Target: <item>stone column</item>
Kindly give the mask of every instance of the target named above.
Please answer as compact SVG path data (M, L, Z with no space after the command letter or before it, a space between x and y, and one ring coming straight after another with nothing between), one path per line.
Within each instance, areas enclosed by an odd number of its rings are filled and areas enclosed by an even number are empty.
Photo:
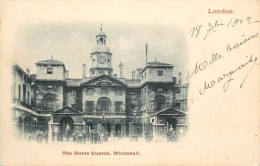
M52 131L53 119L53 115L51 115L51 117L48 123L48 143L52 143Z

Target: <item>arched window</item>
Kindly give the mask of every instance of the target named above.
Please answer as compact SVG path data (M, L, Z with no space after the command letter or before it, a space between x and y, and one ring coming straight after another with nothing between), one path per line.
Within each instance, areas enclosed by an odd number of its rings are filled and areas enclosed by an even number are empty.
M102 115L102 112L109 112L110 111L111 103L110 99L106 97L101 97L97 102L97 106L98 114L101 115Z
M103 38L100 38L100 43L104 44L103 43Z
M45 95L43 99L43 103L44 109L51 110L53 110L55 107L55 96L52 94L49 93Z
M164 96L160 95L158 96L156 96L155 101L156 107L156 111L160 111L165 108L166 98Z

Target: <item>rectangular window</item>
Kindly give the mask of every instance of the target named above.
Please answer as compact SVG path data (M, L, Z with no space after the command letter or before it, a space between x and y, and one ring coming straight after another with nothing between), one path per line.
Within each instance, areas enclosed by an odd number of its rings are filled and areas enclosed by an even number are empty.
M101 91L102 94L106 94L107 93L107 89L106 88L102 88Z
M175 88L175 92L176 94L180 94L180 89L179 88Z
M132 104L128 107L130 107L130 111L134 111L135 107L136 106Z
M86 101L87 114L88 113L92 113L94 108L94 101Z
M26 85L23 85L23 102L25 102L26 96Z
M158 71L158 76L163 76L163 71Z
M91 94L93 93L93 89L89 89L91 88L87 89L87 93L90 94Z
M130 92L130 95L135 95L135 92Z
M175 107L178 108L180 108L181 104L182 103L177 102L179 103L175 103Z
M121 91L119 90L115 90L115 94L117 95L121 95Z
M28 98L27 101L29 105L30 103L30 94L28 90L27 94L28 92Z
M18 100L21 100L21 87L22 86L18 85Z
M53 69L49 67L47 69L47 74L53 74Z
M115 111L117 112L121 112L121 109L122 101L115 101Z

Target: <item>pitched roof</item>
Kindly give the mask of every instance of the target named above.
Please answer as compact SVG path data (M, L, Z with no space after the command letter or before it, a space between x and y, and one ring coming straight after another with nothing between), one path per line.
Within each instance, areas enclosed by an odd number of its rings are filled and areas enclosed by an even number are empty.
M111 84L111 82L109 80L119 83L121 86L127 86L125 83L117 79L104 74L99 76L98 76L91 79L85 82L81 83L81 86L83 86L95 81L97 81L101 83L102 85L102 81L105 85L106 83ZM104 78L106 79L101 79Z
M155 68L159 67L164 68L170 68L175 67L171 64L170 64L159 62L147 62L146 66L145 67L141 72L142 73L148 68Z
M63 107L63 108L58 110L52 113L55 114L83 114L83 113L75 109L68 106L67 106Z
M39 61L35 64L42 64L49 65L47 64L54 65L59 65L64 66L64 63L57 60L49 59L50 60Z
M186 115L186 113L180 111L175 108L171 107L164 109L160 111L154 113L148 116L152 117L150 116L161 115Z
M147 65L150 66L171 66L173 65L165 63L157 62L148 62Z

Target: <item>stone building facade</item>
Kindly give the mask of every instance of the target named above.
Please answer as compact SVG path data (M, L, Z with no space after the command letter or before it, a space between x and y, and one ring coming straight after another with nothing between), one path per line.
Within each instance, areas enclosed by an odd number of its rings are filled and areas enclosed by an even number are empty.
M65 135L65 129L69 128L70 134L76 131L103 130L107 131L109 135L137 137L143 137L145 131L149 131L154 138L160 135L166 135L167 131L172 128L182 136L188 127L187 108L187 94L188 84L182 84L181 72L178 77L178 81L173 75L173 65L156 61L147 63L144 67L134 70L132 74L132 79L127 79L123 78L123 64L119 63L120 71L119 77L113 73L113 68L111 64L113 54L106 45L107 37L101 28L96 38L96 44L90 54L92 64L89 70L89 77L86 76L86 65L82 63L82 78L72 79L68 77L69 70L67 71L64 63L53 59L42 61L38 61L36 64L37 73L31 75L25 72L16 64L14 68L14 83L13 87L14 91L14 120L18 129L22 135L39 130L44 130L49 131L50 136L52 130L61 135Z

